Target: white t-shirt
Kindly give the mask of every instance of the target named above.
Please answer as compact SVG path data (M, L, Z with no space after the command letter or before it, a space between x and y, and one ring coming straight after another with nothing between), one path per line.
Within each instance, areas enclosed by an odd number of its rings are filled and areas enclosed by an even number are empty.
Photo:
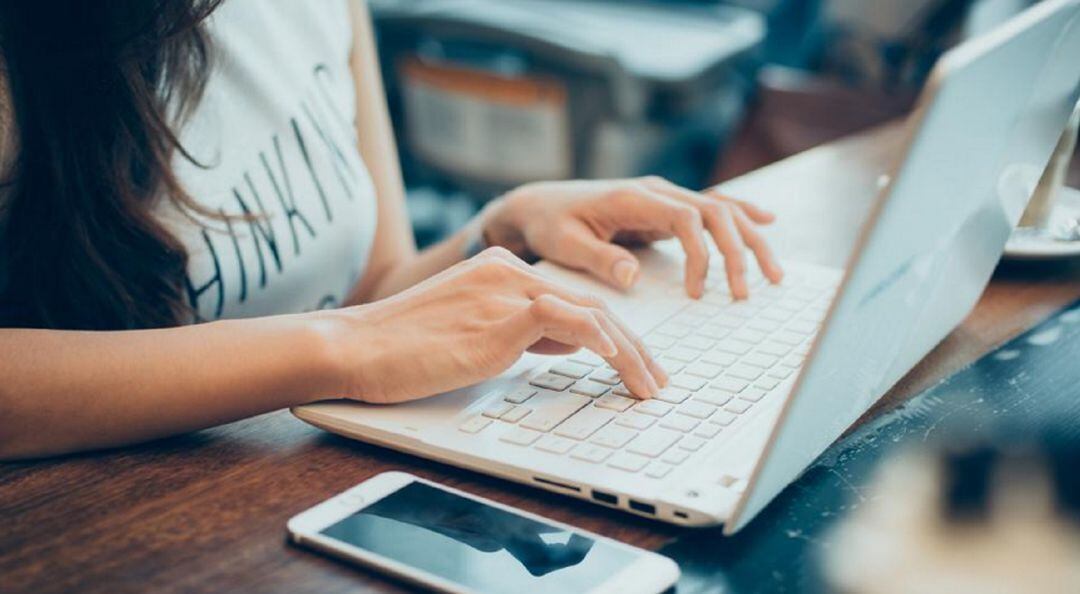
M374 188L357 148L354 120L356 98L349 63L353 35L348 0L301 2L293 0L227 0L211 16L206 26L212 40L213 67L205 93L192 116L179 131L182 144L206 169L200 168L177 154L173 168L190 196L209 209L234 216L233 220L194 223L163 204L161 216L189 249L188 296L201 321L313 310L340 305L364 270L375 234L376 208Z

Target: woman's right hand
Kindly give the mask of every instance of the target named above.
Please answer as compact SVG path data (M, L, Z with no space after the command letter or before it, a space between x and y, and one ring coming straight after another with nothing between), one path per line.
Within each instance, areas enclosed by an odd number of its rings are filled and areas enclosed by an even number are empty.
M342 371L341 393L334 395L374 403L391 403L412 400L471 385L507 370L526 351L548 354L567 354L584 347L604 358L619 373L628 389L641 398L653 397L668 378L638 338L597 299L559 287L505 249L492 248L392 297L366 305L318 313L335 321L332 342L336 367Z

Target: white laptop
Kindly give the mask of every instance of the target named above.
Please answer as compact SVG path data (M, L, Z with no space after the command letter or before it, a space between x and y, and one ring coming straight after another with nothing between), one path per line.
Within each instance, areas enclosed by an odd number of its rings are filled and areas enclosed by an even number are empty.
M617 376L602 360L586 352L560 358L527 355L503 376L474 386L409 404L380 407L342 400L294 408L294 415L328 431L677 524L702 526L723 523L728 534L740 529L967 315L983 290L1080 93L1080 0L1046 0L990 33L956 47L940 59L907 126L906 145L888 166L890 183L864 189L878 198L846 270L785 261L785 283L775 287L754 276L749 301L731 302L717 255L707 296L696 302L683 295L681 253L668 242L642 253L642 278L630 298L578 274L541 262L543 271L577 288L607 297L612 308L638 332L670 372L672 383L657 399L641 402L628 397Z

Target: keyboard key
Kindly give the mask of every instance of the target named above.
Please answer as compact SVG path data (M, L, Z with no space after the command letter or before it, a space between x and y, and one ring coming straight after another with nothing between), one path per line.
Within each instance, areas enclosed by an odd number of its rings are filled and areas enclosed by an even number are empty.
M702 352L678 346L666 351L664 357L672 359L684 363L689 363L695 361L701 354Z
M742 326L745 321L744 319L739 317L725 314L721 314L712 319L711 324L725 327L730 330L734 330Z
M784 344L794 347L800 344L804 340L804 336L796 333L783 330L772 335L772 340Z
M789 323L786 329L793 332L807 336L814 334L817 330L817 324L807 321L797 320Z
M478 433L492 423L492 419L480 415L476 415L466 420L459 426L459 430L468 433Z
M734 394L740 392L750 384L744 380L725 376L711 383L710 386L717 389Z
M572 440L552 435L545 435L535 447L539 450L556 454L565 454L571 450L577 443Z
M528 446L535 442L543 433L519 427L515 427L500 437L500 441L517 445Z
M624 447L633 439L637 436L637 432L621 427L613 425L609 425L600 430L596 434L590 441L595 444L614 449L619 449Z
M552 373L574 379L580 379L584 378L592 372L593 368L588 366L566 361L552 366L549 371Z
M717 341L721 340L730 334L733 329L728 327L716 324L706 324L696 330L696 334Z
M678 340L672 337L660 334L653 334L643 339L644 344L649 348L655 350L662 350L670 348L676 345L677 341Z
M641 434L627 446L627 451L652 458L656 458L662 454L679 440L682 434L675 432L658 428L654 428Z
M782 309L775 309L771 307L764 310L759 314L760 318L781 323L788 321L793 316L795 312Z
M766 392L757 388L748 388L739 394L738 398L752 402L759 402L766 394Z
M674 375L682 371L685 367L685 363L665 356L660 356L657 360L657 362L665 371L669 376Z
M688 433L694 430L700 422L687 417L678 415L671 415L660 421L659 427L670 429L684 433Z
M762 369L742 364L737 364L729 368L725 373L725 375L734 378L749 381L755 380L762 375L763 371Z
M779 358L775 356L756 352L748 354L741 359L741 363L750 365L764 369L767 369L773 366L779 362Z
M531 385L556 391L562 391L574 384L574 380L569 378L549 373L543 373L530 381Z
M593 463L600 463L610 457L612 450L591 444L583 444L573 450L571 457L577 459Z
M736 355L718 350L714 350L702 356L699 361L705 363L722 367L726 367L735 364L739 358Z
M729 315L745 319L752 318L760 309L747 301L739 301L731 304L725 311Z
M768 335L763 332L744 327L731 334L730 338L733 339L756 345L764 341Z
M594 398L599 397L606 393L609 389L609 387L603 384L589 380L590 381L577 382L574 386L570 388L571 392Z
M693 331L693 327L670 322L654 330L653 333L661 334L673 337L677 339L681 339L690 335Z
M710 420L710 422L721 426L728 426L738 418L735 415L727 411L721 410L716 413Z
M649 427L655 422L654 418L631 411L617 416L614 422L615 424L639 430L643 430Z
M536 396L534 396L530 404L534 411L521 422L520 426L546 433L592 401L588 397L565 393L541 392Z
M712 415L717 410L716 407L697 401L684 402L675 412L697 419L705 419Z
M781 380L785 379L791 375L795 371L791 368L780 365L768 371L767 374L769 377Z
M697 437L687 436L680 441L678 445L679 448L690 451L697 451L707 443L705 440Z
M555 435L581 441L586 439L614 418L615 412L594 407L586 407L570 417L559 425L553 432Z
M620 383L621 379L617 371L605 368L593 372L589 377L590 380L613 386Z
M637 400L613 394L607 394L598 398L595 402L595 407L607 409L619 412L625 411L635 404Z
M733 398L733 394L729 392L712 388L706 388L694 394L694 399L700 402L716 406L721 406L725 404Z
M736 340L732 338L728 338L718 342L716 349L723 352L738 355L743 355L750 351L752 347L752 345L742 341Z
M514 404L521 404L528 400L537 393L537 390L531 388L521 387L523 388L518 388L510 392L504 396L504 401Z
M583 349L574 354L569 357L569 360L579 364L586 365L593 368L601 366L605 364L605 360L597 354Z
M691 456L689 451L678 449L671 449L662 456L661 460L666 463L673 465L678 465L687 460Z
M608 464L610 467L631 472L637 472L643 469L650 462L649 458L642 456L623 452L619 452L612 457Z
M707 380L700 378L684 374L680 374L670 378L670 386L686 390L695 391L701 389L707 384Z
M488 406L482 413L483 416L494 419L498 419L504 414L510 411L515 405L501 401Z
M700 361L687 367L685 372L688 374L707 379L716 379L723 370L723 368L715 365Z
M709 319L714 318L722 313L723 309L720 307L699 302L694 302L684 310L688 313L700 316Z
M697 334L694 334L683 339L679 342L680 346L700 351L706 351L712 348L716 345L716 340L711 339Z
M803 343L793 349L793 353L800 356L805 357L809 353L810 349L810 343Z
M668 475L671 471L673 467L667 464L660 462L654 462L649 465L645 471L645 475L650 478L661 479Z
M671 387L662 388L655 397L656 400L673 404L678 404L683 402L689 398L691 394L687 390Z
M706 439L714 438L722 430L720 425L709 423L702 423L693 433L693 435Z
M803 359L801 356L795 355L791 355L782 360L780 364L786 367L793 369L801 367Z
M654 400L646 400L638 403L633 409L639 413L657 417L662 417L672 410L672 405Z
M751 406L750 402L743 400L736 399L724 406L724 410L736 414L741 414L747 411Z
M754 385L757 388L767 391L775 389L779 385L780 381L774 378L770 377L764 377L757 380Z
M792 312L796 312L800 311L805 307L805 303L799 300L786 297L771 306L776 309L788 310Z
M792 347L778 342L769 341L757 347L756 352L767 355L771 355L777 357L781 357L789 353Z
M762 318L759 318L754 320L749 321L745 326L749 329L765 333L770 333L778 330L781 326L779 322L774 321Z
M513 408L500 416L499 419L508 423L517 423L531 413L532 409L522 406L514 406Z

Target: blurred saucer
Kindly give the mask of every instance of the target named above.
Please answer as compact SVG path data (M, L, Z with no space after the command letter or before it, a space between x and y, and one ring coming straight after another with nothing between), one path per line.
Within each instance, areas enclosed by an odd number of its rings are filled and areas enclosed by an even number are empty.
M1080 190L1064 186L1056 202L1047 227L1042 229L1023 227L1015 229L1006 245L1003 257L1014 260L1049 260L1080 256Z

